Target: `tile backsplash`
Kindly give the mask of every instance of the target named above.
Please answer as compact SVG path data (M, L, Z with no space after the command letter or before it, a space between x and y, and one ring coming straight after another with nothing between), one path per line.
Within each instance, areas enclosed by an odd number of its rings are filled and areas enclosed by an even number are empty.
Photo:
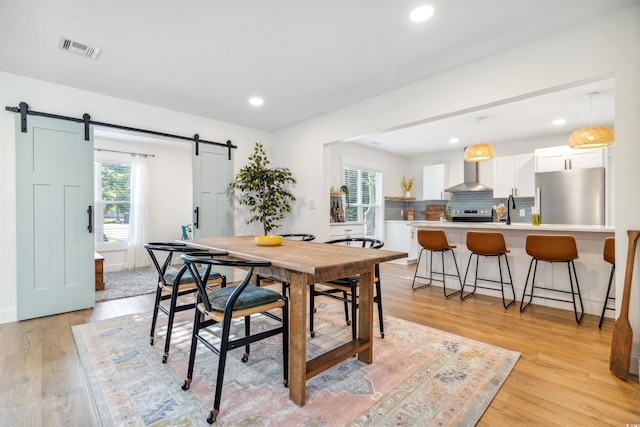
M385 220L406 220L407 211L410 206L414 209L414 220L424 220L424 215L419 212L425 211L427 205L444 205L454 210L477 209L492 209L493 206L502 203L507 204L507 198L493 198L493 191L472 191L466 192L451 193L451 200L414 200L410 201L393 199L385 199ZM511 210L511 221L514 223L531 223L531 209L534 205L534 197L515 198L516 208ZM524 216L520 216L520 209L524 209Z

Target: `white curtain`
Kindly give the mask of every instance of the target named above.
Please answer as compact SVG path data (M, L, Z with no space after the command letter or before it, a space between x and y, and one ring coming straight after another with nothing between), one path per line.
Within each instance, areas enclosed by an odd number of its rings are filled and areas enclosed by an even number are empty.
M150 262L148 254L144 246L146 239L146 234L145 225L148 223L147 218L147 205L146 198L148 181L147 162L146 156L137 155L133 155L131 161L131 192L130 211L129 238L125 262L125 269L131 269L149 266Z

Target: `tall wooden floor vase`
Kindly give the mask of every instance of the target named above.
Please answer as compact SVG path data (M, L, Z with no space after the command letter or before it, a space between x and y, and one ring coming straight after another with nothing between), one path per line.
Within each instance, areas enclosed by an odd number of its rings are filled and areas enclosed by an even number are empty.
M623 294L621 305L620 314L614 324L610 357L610 369L613 374L622 380L626 380L629 375L633 332L628 318L632 279L637 243L640 234L640 230L628 230L628 250L626 264Z

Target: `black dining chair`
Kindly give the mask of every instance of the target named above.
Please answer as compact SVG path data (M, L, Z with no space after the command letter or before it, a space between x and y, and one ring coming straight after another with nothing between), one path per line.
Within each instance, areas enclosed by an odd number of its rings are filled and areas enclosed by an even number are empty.
M188 390L192 382L198 341L219 356L213 409L206 418L209 424L213 423L219 415L225 368L228 352L244 345L245 352L241 359L243 363L249 360L250 352L250 344L282 333L283 375L283 385L288 386L288 333L289 329L288 300L286 296L272 290L254 285L249 283L255 267L270 267L270 262L233 260L226 259L204 252L184 254L182 258L195 280L198 292L188 366L187 377L182 387L183 390ZM224 266L247 269L245 277L239 284L209 291L205 285L209 279L212 266ZM257 331L251 335L250 321L251 316L274 310L281 309L281 322L279 326L270 329ZM205 337L200 332L215 325L220 325L221 333L218 348ZM244 318L244 336L231 335L232 319ZM197 269L198 264L206 266L204 271Z
M168 316L167 329L164 352L162 358L162 363L166 363L168 359L173 325L175 313L195 308L195 303L191 302L178 305L179 297L184 295L193 294L197 291L195 281L190 272L181 260L177 260L180 264L180 268L171 268L174 258L174 254L182 254L195 250L181 243L148 243L144 245L156 269L158 276L152 321L150 333L150 344L154 346L155 338L155 330L157 325L158 313L161 312ZM210 272L208 285L210 288L217 287L226 287L226 277L216 272ZM169 299L168 307L161 303Z
M315 337L314 325L315 301L315 297L320 296L325 296L342 301L344 305L346 324L352 326L352 338L355 339L357 335L357 311L358 305L357 300L359 281L358 275L310 285L310 317L309 321L311 337ZM332 240L325 243L329 244L338 244L373 249L378 249L384 247L384 242L378 239L368 238L353 237ZM374 270L374 281L375 287L374 302L377 303L380 332L382 338L384 338L384 328L382 302L381 284L378 264L376 264ZM351 304L351 321L349 317L349 304Z
M312 234L298 233L290 233L288 234L281 234L282 237L286 239L296 240L307 241L311 241L315 240L316 236Z

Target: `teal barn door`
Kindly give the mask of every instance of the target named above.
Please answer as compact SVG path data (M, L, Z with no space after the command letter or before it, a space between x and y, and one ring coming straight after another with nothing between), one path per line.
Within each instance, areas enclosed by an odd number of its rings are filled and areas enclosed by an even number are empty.
M229 148L208 144L199 144L198 154L192 154L194 217L192 231L193 238L228 236L233 234L233 209L232 198L227 191L229 184L233 178L232 161L228 159Z
M93 204L93 130L89 141L85 141L84 124L44 117L28 116L26 133L21 132L20 116L16 116L16 154L17 264L17 319L22 320L93 307L95 303L94 248L92 208Z

